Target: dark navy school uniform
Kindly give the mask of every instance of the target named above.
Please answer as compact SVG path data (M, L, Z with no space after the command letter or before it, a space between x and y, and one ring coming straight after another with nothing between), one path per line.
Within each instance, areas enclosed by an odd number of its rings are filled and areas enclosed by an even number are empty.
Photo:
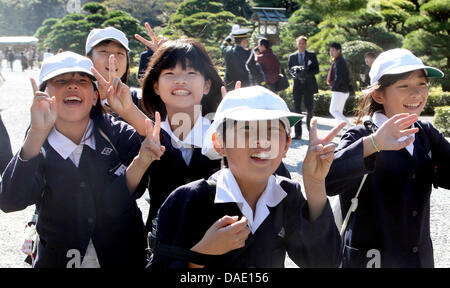
M0 176L13 156L12 153L9 135L5 127L1 118L1 113L0 116Z
M371 134L371 130L362 126L351 129L343 136L335 153L334 160L326 180L327 195L333 195L340 194L342 208L344 217L350 205L350 200L355 194L360 184L363 174L368 173L366 181L360 193L357 211L351 216L345 236L344 243L343 267L365 267L372 258L367 252L372 249L376 249L380 252L381 260L381 267L434 267L432 242L430 236L430 197L432 183L445 188L450 189L450 145L439 131L434 128L429 122L419 122L415 124L420 130L415 135L413 156L405 148L398 151L382 151L363 159L363 149L362 138Z
M211 160L201 153L202 148L194 148L193 155L188 166L183 158L181 151L172 145L171 137L165 130L161 129L161 145L165 146L165 151L160 160L152 163L147 172L150 178L148 187L150 198L150 208L145 228L146 234L152 229L152 220L156 217L158 210L169 195L173 191L180 186L193 181L200 179L208 178L212 174L220 169L221 164L221 160Z
M288 195L277 205L269 208L270 213L259 226L254 234L249 234L244 247L218 256L211 256L206 268L233 268L254 267L259 268L284 267L286 252L293 261L301 267L337 267L339 260L341 242L328 201L321 216L313 222L308 221L309 213L307 203L301 193L299 184L276 174L281 186ZM232 202L222 203L214 203L216 187L211 185L205 180L199 180L180 187L170 195L161 208L158 215L157 246L162 244L186 249L188 250L201 240L206 232L214 222L226 215L241 217L243 215L237 204ZM153 255L149 265L152 269L167 268L186 268L189 263L158 253L158 247L157 252ZM209 180L217 181L218 172L209 178Z
M121 121L116 121L109 115L97 115L94 120L95 151L88 146L84 146L78 169L69 158L65 160L46 141L43 146L39 155L27 161L21 160L18 152L8 166L5 172L0 192L0 208L6 212L18 211L34 204L39 204L39 216L36 228L40 238L35 267L65 267L74 255L67 252L72 249L78 250L83 258L91 238L101 267L144 267L146 242L141 212L137 206L135 199L141 196L145 190L147 183L143 180L131 197L126 184L125 174L119 171L129 165L139 150L142 139L132 127ZM106 134L108 139L100 134L100 130Z
M161 145L165 146L165 151L160 160L152 163L146 173L150 178L148 187L150 198L150 207L145 228L146 233L150 232L152 228L152 221L157 215L158 210L172 191L181 186L199 179L206 179L221 168L221 160L212 160L202 154L202 148L194 148L193 155L188 166L183 158L180 150L172 145L171 137L165 130L161 129ZM282 163L275 173L290 178L290 173Z

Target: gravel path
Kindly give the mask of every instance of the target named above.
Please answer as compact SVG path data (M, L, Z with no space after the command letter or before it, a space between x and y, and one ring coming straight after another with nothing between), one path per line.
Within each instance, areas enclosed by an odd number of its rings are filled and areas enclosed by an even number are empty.
M38 74L37 70L22 72L10 72L4 67L1 71L7 80L0 88L0 110L5 125L10 135L13 152L17 152L21 145L25 131L29 123L29 110L32 100L32 90L28 78L33 77L37 78ZM0 211L0 268L12 267L21 268L27 268L31 266L23 262L25 256L20 250L23 240L23 230L25 224L34 211L34 207L29 207L25 210L6 214ZM450 223L445 217L450 214L450 196L449 191L442 189L434 189L431 198L431 233L434 249L436 267L450 267ZM302 182L302 177L300 173L303 159L306 153L307 141L303 140L293 140L291 147L284 162L295 180ZM318 117L319 134L323 134L334 125L334 119ZM144 219L147 219L148 205L144 199L149 195L147 193L137 201L142 211ZM286 262L286 267L298 267L288 258ZM16 60L15 71L20 71L20 63ZM307 139L306 129L304 129L303 139Z

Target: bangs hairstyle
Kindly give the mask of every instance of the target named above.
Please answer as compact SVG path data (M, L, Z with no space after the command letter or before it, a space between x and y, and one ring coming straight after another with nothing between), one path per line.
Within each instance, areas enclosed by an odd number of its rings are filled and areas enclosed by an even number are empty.
M159 95L155 93L153 84L157 82L162 71L166 69L173 69L179 62L184 70L189 67L201 73L206 81L211 81L211 85L209 93L203 96L201 102L203 116L209 113L215 112L222 98L221 93L221 88L224 84L217 71L209 55L204 47L200 42L190 39L180 39L178 40L165 42L155 53L152 57L144 75L142 93L143 104L145 112L152 118L157 110L164 121L167 115L167 111L164 104Z
M358 105L357 115L356 113L357 118L354 124L362 124L362 118L367 115L372 117L375 112L380 111L384 111L383 105L376 102L372 97L372 93L377 92L382 92L388 87L400 80L403 80L409 77L415 70L410 71L398 74L386 74L381 77L377 82L363 90L364 97L361 100ZM424 77L427 78L427 83L429 80L426 76L425 72L423 72Z
M127 62L126 70L124 74L120 78L122 83L127 84L128 80L128 77L130 73L130 58L129 51L123 47L118 41L112 40L105 40L103 41L102 41L93 47L92 48L88 54L86 56L90 59L92 60L92 56L94 48L100 45L106 45L112 42L115 42L121 45L125 51L126 52Z

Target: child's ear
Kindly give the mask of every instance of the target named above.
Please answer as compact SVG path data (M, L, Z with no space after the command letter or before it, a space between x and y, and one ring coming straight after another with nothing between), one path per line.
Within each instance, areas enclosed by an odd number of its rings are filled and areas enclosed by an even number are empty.
M223 157L225 156L225 151L222 138L215 133L213 133L212 138L213 146L216 152Z
M211 82L212 84L211 80L206 80L204 86L203 96L204 95L205 95L209 94L211 87Z
M94 93L92 106L95 106L97 102L97 100L99 96L99 92L94 90Z
M375 102L379 104L384 104L384 93L380 91L373 91L371 94L372 97Z
M153 84L154 92L158 95L159 95L158 82L159 81L155 81Z
M289 136L287 142L286 141L286 146L284 148L283 154L283 158L284 158L288 155L286 155L288 150L289 150L290 145L291 141L291 136Z

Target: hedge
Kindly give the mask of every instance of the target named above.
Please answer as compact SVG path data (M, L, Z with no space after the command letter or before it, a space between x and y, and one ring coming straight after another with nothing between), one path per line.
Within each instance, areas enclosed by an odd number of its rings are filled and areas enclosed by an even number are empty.
M435 113L433 123L437 129L441 131L446 137L450 137L450 106L447 106L443 107L437 107L434 109Z

